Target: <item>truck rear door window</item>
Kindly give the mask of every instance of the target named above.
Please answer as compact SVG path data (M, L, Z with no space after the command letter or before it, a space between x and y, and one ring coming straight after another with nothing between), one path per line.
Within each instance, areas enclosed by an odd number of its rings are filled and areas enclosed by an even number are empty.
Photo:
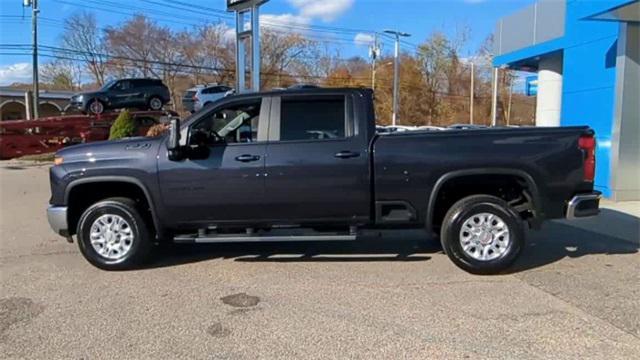
M299 140L321 140L345 138L346 130L347 126L344 96L320 96L314 99L304 98L306 99L283 98L281 103L280 136L280 141Z

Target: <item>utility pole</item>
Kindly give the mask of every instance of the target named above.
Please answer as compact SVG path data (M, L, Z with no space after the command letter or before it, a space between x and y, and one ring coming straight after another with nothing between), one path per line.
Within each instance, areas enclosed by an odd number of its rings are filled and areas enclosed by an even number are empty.
M39 89L38 66L38 24L37 20L39 12L38 0L23 0L23 7L31 6L32 10L32 67L33 75L32 73L33 89L33 104L32 108L33 114L33 118L36 119L39 117Z
M470 76L471 76L470 83L470 124L474 124L474 72L475 70L473 61L472 63L471 61Z
M395 36L394 68L394 74L393 97L393 103L392 124L394 127L397 123L398 117L399 100L398 96L399 88L399 67L400 45L400 37L407 37L411 36L409 33L401 32L394 30L384 30L384 32Z
M369 50L370 56L372 60L372 83L371 87L373 91L375 91L376 75L376 62L378 55L379 57L380 48L378 42L377 34L374 34L374 40L372 45L371 45Z

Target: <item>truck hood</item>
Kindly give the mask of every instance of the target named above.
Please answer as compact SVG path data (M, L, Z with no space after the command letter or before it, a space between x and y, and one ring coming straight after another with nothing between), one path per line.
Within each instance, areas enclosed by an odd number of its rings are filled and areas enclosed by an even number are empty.
M82 163L91 163L93 164L106 161L110 162L137 159L157 154L158 148L164 137L158 137L154 138L146 137L133 137L119 140L94 142L67 147L57 152L55 156L64 158L63 165L68 165Z

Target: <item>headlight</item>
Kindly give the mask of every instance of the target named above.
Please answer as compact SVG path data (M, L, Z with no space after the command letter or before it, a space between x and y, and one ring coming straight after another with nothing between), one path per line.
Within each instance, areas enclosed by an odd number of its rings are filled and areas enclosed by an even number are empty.
M78 95L76 98L77 101L82 102L83 100L83 95Z
M54 165L59 165L63 164L64 160L65 159L61 156L56 155L54 158Z

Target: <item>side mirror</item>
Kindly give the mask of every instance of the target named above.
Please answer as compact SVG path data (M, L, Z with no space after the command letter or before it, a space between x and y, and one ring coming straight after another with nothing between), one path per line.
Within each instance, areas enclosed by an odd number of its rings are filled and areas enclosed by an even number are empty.
M169 158L172 160L179 160L180 146L179 142L180 140L180 119L171 119L169 126L169 138L167 144L167 149L169 152Z

